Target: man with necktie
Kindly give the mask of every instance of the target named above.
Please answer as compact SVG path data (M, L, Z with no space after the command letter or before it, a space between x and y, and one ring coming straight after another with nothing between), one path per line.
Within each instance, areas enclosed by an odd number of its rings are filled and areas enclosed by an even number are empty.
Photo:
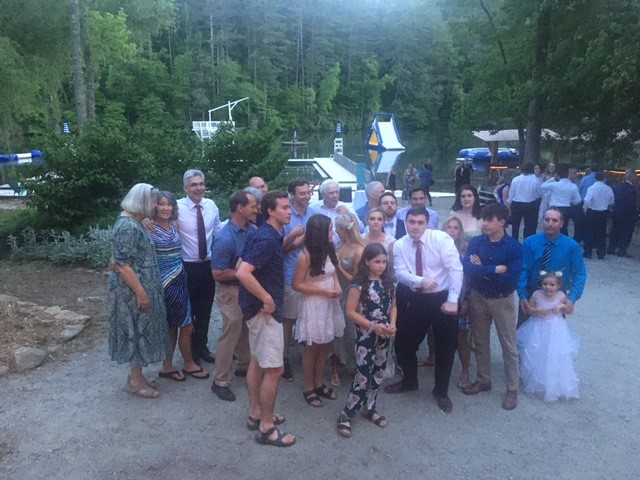
M193 357L195 361L203 360L209 363L215 363L215 358L208 348L208 333L211 313L215 292L215 283L212 275L210 254L213 238L220 228L219 210L215 202L204 197L206 190L204 174L198 170L190 169L183 174L183 184L187 197L178 200L179 216L179 232L182 242L182 257L186 273L194 327L194 332L192 338L192 347Z
M519 315L518 327L528 318L529 300L530 296L539 286L538 282L540 271L562 272L563 289L567 295L566 310L567 315L573 313L575 302L581 298L586 280L586 270L581 249L578 243L569 237L560 233L563 225L563 219L562 212L556 208L550 207L545 213L543 224L543 231L526 238L523 244L523 265L517 289L520 302L521 315Z
M385 387L386 393L399 393L418 389L417 364L416 353L429 328L432 324L436 347L435 384L432 392L440 409L446 413L452 412L452 403L448 396L448 386L457 345L458 325L457 313L463 273L458 252L452 238L444 232L428 228L429 214L425 207L415 207L408 211L405 224L408 234L396 241L394 248L394 266L398 282L397 293L398 321L395 347L398 363L404 372L402 381Z

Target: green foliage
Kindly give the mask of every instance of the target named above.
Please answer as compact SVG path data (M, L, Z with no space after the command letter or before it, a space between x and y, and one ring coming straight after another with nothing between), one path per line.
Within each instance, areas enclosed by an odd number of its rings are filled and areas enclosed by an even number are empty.
M31 228L27 228L18 235L9 237L8 242L11 249L11 260L44 260L56 263L81 263L94 268L107 266L112 250L112 241L113 233L111 228L103 229L91 227L86 235L80 235L76 237L66 231L59 232L51 231L38 234Z

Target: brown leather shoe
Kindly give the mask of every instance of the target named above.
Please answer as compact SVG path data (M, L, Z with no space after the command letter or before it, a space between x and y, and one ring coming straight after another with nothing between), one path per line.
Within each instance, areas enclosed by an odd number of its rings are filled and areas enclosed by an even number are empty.
M517 391L509 391L509 389L506 393L504 400L502 404L502 408L506 410L512 410L516 408L517 406Z
M448 396L444 397L439 397L434 393L433 395L436 401L438 406L443 412L448 414L452 412L452 406L453 408L452 402Z
M384 391L389 394L396 394L401 393L407 391L413 391L418 390L418 386L412 387L406 387L401 380L398 382L385 386Z
M485 383L475 382L471 384L462 388L462 392L467 395L475 395L482 392L491 391L491 383Z

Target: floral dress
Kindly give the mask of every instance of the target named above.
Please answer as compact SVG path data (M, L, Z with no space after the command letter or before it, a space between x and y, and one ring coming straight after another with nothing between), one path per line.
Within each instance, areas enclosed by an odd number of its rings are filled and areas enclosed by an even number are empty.
M117 362L143 366L164 360L169 352L169 339L163 288L154 247L148 234L139 222L129 216L120 216L114 226L113 249L114 261L116 265L127 265L131 267L148 295L151 305L147 312L141 312L138 307L135 294L118 273L112 272L109 278L109 300L108 307L109 329L109 352L112 360Z
M356 373L344 408L341 414L341 418L352 419L364 404L369 412L375 412L376 402L378 390L385 377L385 371L389 350L390 338L379 337L373 332L357 327L356 334L355 354L356 358ZM394 296L386 293L379 279L370 283L367 292L361 296L359 308L359 312L370 321L390 325L390 311ZM348 287L362 290L362 283L356 282Z

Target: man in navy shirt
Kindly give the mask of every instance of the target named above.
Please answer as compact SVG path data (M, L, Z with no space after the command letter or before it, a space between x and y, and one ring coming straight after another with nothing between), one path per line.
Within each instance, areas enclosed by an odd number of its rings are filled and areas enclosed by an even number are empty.
M474 335L478 375L477 381L463 389L463 394L472 395L491 389L491 367L490 334L491 323L494 321L502 349L507 391L502 406L505 410L511 410L517 407L517 391L519 382L518 363L518 354L516 340L517 313L514 293L522 268L522 248L519 242L506 234L504 229L509 215L508 208L496 202L485 207L482 212L484 234L473 238L462 261L465 274L469 279L470 292L468 298L471 323Z
M281 231L291 220L290 201L286 192L273 191L265 193L261 202L261 209L267 220L247 241L242 256L242 262L237 269L236 276L240 282L239 303L249 331L249 341L251 356L247 378L250 411L247 426L251 430L260 429L255 438L258 443L286 447L294 444L296 439L293 435L282 432L275 426L284 422L284 417L274 414L274 409L279 379L283 372L283 329L284 277L284 257Z

